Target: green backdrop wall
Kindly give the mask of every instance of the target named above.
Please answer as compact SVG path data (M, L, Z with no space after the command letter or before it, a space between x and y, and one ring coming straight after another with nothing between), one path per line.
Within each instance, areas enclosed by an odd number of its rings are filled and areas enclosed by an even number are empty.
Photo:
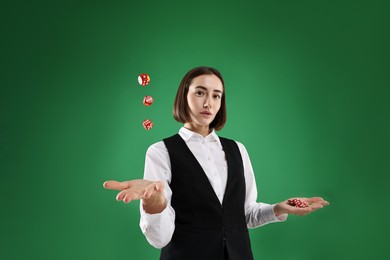
M305 217L290 216L287 222L269 225L250 231L255 259L384 259L389 257L388 237L389 133L389 45L390 6L388 1L153 1L4 1L1 10L1 142L1 197L1 259L158 259L159 251L148 245L139 228L139 202L127 205L115 201L116 192L102 189L102 182L109 179L126 180L142 177L145 153L148 146L178 131L180 125L173 120L171 110L175 93L181 78L192 66L207 65L218 68L225 77L227 92L228 122L219 134L243 142L249 151L256 176L260 201L275 203L293 196L322 196L332 203L329 207ZM138 86L137 78L141 72L151 75L151 83L145 87ZM153 129L145 132L141 123L147 117L155 123ZM150 107L143 106L142 97L152 95L156 102Z

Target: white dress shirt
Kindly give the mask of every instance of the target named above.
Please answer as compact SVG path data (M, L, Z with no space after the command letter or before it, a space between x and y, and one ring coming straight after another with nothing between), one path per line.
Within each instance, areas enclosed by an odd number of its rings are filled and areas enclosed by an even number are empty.
M163 141L160 141L150 146L147 151L145 162L144 179L154 181L161 180L165 185L165 195L168 203L166 208L163 212L156 214L149 214L144 211L141 202L140 205L141 218L140 221L140 227L143 233L150 244L157 248L162 248L170 242L175 228L175 212L171 205L171 201L172 191L169 186L171 179L171 165L168 151ZM215 192L221 203L224 195L227 181L227 163L223 149L220 140L215 131L211 132L206 138L183 127L178 132L202 167L208 178ZM275 222L285 221L287 217L287 213L276 217L273 210L275 205L263 203L257 203L257 190L253 171L249 156L243 144L237 142L243 162L246 187L245 210L246 219L248 228L253 228L270 223Z

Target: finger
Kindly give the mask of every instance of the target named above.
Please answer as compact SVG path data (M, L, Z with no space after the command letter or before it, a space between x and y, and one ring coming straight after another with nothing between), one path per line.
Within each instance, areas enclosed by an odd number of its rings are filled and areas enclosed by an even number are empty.
M146 199L150 198L157 189L156 186L156 182L155 182L151 184L146 187L143 195L143 198Z
M300 198L303 200L310 203L316 203L323 200L323 198L319 197L313 197L309 198Z
M103 183L103 187L107 189L116 190L121 190L129 188L129 182L119 182L114 180L110 180Z
M126 196L128 196L128 194L137 194L138 197L139 195L140 194L132 190L127 189L125 190L124 190L118 193L116 197L117 202L118 201L121 201L125 199Z
M134 200L139 200L141 197L139 193L131 191L128 191L123 200L124 203L129 203Z
M146 199L150 198L155 192L162 192L164 189L164 183L160 181L155 181L145 189L144 196L143 198Z
M124 190L120 192L119 192L116 197L117 202L118 201L122 201L126 195L128 193L126 192L128 191Z
M324 207L323 206L323 205L319 203L313 203L315 204L311 204L310 207L311 208L314 210L316 210Z
M138 200L141 197L139 192L131 190L125 190L121 192L117 195L117 200L119 201L123 201L124 203L128 203L134 200Z
M329 202L324 200L316 202L316 204L321 204L319 205L325 206L329 205Z
M310 201L308 202L313 204L315 203L320 204L324 206L330 205L329 204L329 202L320 197L315 197L308 199Z
M305 198L306 201L310 203L319 203L323 205L326 205L330 203L326 201L321 197L313 197L311 198Z

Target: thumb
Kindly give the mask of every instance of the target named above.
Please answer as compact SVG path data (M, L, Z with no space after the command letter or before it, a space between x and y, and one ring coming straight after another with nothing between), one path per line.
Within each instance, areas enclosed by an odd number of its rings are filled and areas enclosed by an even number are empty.
M157 182L154 182L147 187L146 188L144 194L144 198L146 199L150 198L153 194L155 192L162 192L164 188L164 184L160 181L155 181Z
M164 183L160 181L156 181L155 186L155 190L159 192L163 191L165 186L164 187Z

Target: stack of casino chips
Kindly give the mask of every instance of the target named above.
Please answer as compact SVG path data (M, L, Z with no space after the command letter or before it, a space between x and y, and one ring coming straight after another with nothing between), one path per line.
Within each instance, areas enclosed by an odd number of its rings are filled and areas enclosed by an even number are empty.
M300 199L293 198L295 199L289 199L288 202L289 205L294 206L300 208L304 208L309 206L309 203Z

